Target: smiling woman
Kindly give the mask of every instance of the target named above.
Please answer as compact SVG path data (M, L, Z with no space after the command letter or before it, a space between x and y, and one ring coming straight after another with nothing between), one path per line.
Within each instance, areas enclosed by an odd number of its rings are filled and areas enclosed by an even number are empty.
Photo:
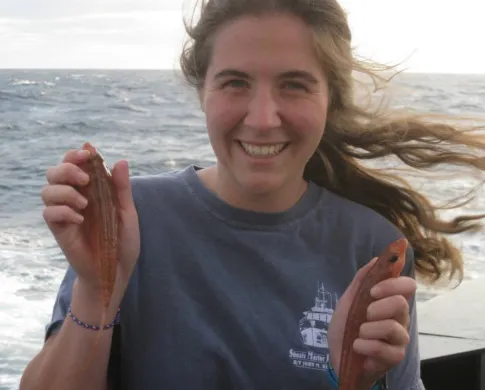
M86 202L79 189L90 180L81 168L90 153L68 150L61 165L49 168L42 198L45 204L44 217L69 264L54 306L52 320L46 327L46 345L25 370L20 389L107 389L107 381L125 389L334 389L348 366L357 389L376 389L385 381L392 390L416 390L420 388L419 352L415 301L416 273L431 280L463 270L461 254L443 235L474 229L483 216L460 216L450 221L441 220L428 200L397 176L364 167L360 160L395 155L404 163L415 168L435 167L443 163L485 171L483 133L407 113L382 112L361 107L356 96L354 73L374 74L371 67L355 60L351 48L351 36L345 13L335 0L202 0L200 18L187 26L189 38L180 58L183 73L198 95L217 162L209 167L191 166L165 174L130 178L126 161L117 162L112 172L119 216L119 263L109 314L110 327L97 339L98 320L104 309L99 301L100 284L93 269L97 261L82 233ZM97 354L84 371L93 341L99 340ZM352 305L357 293L364 307ZM383 253L377 264L373 259Z
M328 101L328 90L326 78L314 53L311 32L304 23L290 15L278 15L273 17L246 17L222 27L213 42L211 63L207 70L204 84L200 87L199 92L202 108L206 115L209 137L218 161L217 166L201 171L200 175L205 184L227 202L249 210L273 212L283 211L291 207L306 192L307 184L303 178L304 168L320 142L325 126Z

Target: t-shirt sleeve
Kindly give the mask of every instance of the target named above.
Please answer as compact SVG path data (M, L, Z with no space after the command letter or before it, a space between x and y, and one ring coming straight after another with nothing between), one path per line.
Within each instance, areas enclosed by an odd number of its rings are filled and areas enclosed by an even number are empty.
M389 390L422 390L423 386L420 377L420 364L419 341L416 306L416 299L414 295L409 301L410 323L409 331L410 339L410 343L408 344L405 358L388 372L387 377L388 386ZM376 248L375 257L388 245L393 241L404 236L396 230L388 227L387 232L382 235L382 241L377 245L381 248ZM406 255L406 262L401 275L415 278L415 260L413 248L409 246Z
M76 274L73 268L69 265L66 271L57 293L52 312L51 321L46 325L44 343L52 334L56 334L60 329L67 314L72 297L72 290L73 284L76 278Z

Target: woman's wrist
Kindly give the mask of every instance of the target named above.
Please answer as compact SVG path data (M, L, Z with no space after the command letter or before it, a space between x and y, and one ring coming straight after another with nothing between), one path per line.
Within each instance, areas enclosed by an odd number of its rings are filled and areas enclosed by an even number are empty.
M77 278L73 285L72 294L71 310L73 315L82 322L92 325L100 325L99 323L105 309L102 300L101 291L97 291L79 281ZM109 323L114 320L117 314L120 301L120 299L117 299L116 294L113 294L111 301L106 311L106 323Z

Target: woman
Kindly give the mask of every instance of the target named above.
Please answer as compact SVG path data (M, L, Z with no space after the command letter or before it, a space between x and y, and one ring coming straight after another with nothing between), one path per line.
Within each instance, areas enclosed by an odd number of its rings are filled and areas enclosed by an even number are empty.
M472 216L445 222L436 217L426 199L412 189L389 182L390 177L360 166L357 160L395 154L410 166L425 167L444 161L485 169L483 158L453 151L453 143L485 149L484 138L409 116L398 119L360 108L354 99L352 71L373 73L352 57L350 32L344 12L334 0L210 0L202 4L200 19L193 27L187 26L191 38L181 56L182 72L198 93L217 163L206 169L191 166L176 172L130 179L126 161L119 161L112 170L121 206L122 231L121 258L109 318L114 318L120 306L120 387L124 389L335 389L328 377L330 367L338 374L344 326L349 306L372 258L398 237L406 236L415 252L408 250L405 268L399 278L380 283L354 349L366 357L362 389L375 388L386 372L389 389L418 389L420 373L415 301L415 268L423 277L436 278L447 272L463 271L460 253L440 235L474 228ZM48 185L43 189L44 217L70 264L59 291L51 323L47 327L45 346L25 370L20 389L106 389L113 330L103 331L97 353L86 372L78 373L88 357L97 332L79 326L69 314L88 324L97 324L100 317L99 290L89 252L79 234L85 201L75 189L89 179L77 166L88 157L81 151L68 151L62 164L47 170Z

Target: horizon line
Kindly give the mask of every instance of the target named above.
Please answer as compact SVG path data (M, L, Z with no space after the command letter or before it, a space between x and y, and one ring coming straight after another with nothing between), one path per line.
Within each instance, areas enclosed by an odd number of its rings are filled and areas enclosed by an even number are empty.
M0 71L23 71L27 70L32 71L147 71L151 72L158 71L170 71L181 72L181 68L163 68L149 67L145 68L141 67L140 68L132 67L134 68L109 67L105 68L99 67L13 67L0 67ZM454 72L446 71L442 72L438 71L403 70L397 72L397 73L416 74L428 74L451 75L476 76L485 76L485 73L459 72Z

